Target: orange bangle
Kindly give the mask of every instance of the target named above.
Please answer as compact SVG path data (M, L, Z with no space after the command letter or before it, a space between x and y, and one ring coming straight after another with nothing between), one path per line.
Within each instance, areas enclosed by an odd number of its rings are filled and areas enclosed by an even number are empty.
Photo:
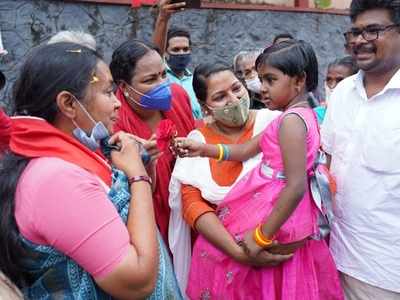
M263 248L265 248L269 246L273 243L273 239L268 239L263 233L261 229L261 225L262 227L261 223L255 230L253 236L254 239L257 244L258 245Z
M217 144L217 146L219 150L219 152L217 160L218 162L222 161L222 160L224 156L224 149L222 145L221 144Z

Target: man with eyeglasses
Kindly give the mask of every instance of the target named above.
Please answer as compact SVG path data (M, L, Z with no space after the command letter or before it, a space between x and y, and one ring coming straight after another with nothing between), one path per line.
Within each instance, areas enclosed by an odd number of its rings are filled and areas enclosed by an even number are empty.
M329 155L330 169L337 181L337 191L334 207L335 218L333 222L330 240L330 246L341 276L346 299L370 299L383 300L400 299L400 67L400 0L353 0L350 7L351 29L344 34L353 58L360 69L358 73L341 81L333 91L321 132L323 148Z

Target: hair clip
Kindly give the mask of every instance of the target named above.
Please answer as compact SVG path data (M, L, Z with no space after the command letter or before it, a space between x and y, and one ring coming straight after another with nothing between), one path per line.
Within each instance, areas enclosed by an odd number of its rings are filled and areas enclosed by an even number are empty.
M98 77L96 75L92 75L92 80L90 81L91 85L93 83L99 82L100 81Z
M66 50L66 52L75 53L81 53L82 51L82 49L72 49L70 50Z

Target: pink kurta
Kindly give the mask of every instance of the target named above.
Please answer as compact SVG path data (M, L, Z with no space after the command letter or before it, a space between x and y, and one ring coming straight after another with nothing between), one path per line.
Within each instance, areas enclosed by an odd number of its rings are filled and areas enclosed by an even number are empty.
M296 251L292 258L276 267L269 267L257 269L238 263L220 251L200 236L195 243L187 292L188 296L192 299L267 299L298 300L315 299L326 300L343 298L335 266L325 241L307 240L304 246ZM276 177L276 173L283 170L283 163L279 143L279 128L283 118L289 113L295 113L301 117L307 126L307 171L311 171L319 145L319 134L317 121L312 110L304 108L295 108L287 111L270 123L263 133L260 143L263 154L262 163L251 171L230 191L217 211L219 217L223 224L236 240L240 240L245 232L254 228L268 217L285 185L285 181ZM302 240L316 232L316 222L317 210L308 190L293 213L276 234L276 239L281 243L288 243ZM265 170L266 165L275 171L272 175Z

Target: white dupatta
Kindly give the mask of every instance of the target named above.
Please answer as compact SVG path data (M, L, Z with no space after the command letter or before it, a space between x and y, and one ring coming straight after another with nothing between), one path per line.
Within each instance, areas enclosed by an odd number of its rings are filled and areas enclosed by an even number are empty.
M176 276L183 295L187 298L185 293L187 284L191 261L191 244L190 227L185 221L182 216L181 191L181 184L190 185L200 190L202 197L212 204L219 205L230 190L243 176L257 165L261 160L263 154L259 153L255 157L251 158L243 163L243 169L232 186L224 187L219 185L213 181L209 164L209 158L202 157L182 158L177 158L171 178L169 188L169 205L171 209L169 224L169 246L173 256L173 263ZM261 133L272 120L281 113L272 111L267 109L263 109L257 111L253 129L253 137ZM197 130L193 130L187 137L204 143L205 139L201 132Z

